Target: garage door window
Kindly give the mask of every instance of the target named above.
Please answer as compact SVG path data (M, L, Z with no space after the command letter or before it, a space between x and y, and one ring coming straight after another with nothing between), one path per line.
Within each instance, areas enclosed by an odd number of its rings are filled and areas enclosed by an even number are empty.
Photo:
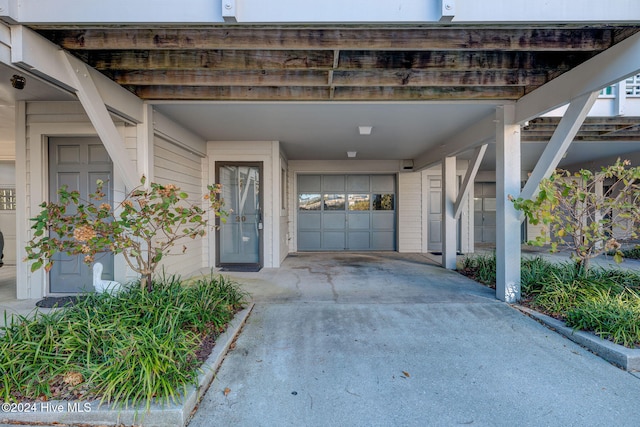
M387 210L391 211L394 210L394 194L375 194L373 198L373 210Z
M370 194L350 194L349 197L349 211L370 211Z
M343 211L345 208L345 194L324 194L324 210L329 211Z
M299 194L299 210L304 211L315 211L321 209L321 194Z

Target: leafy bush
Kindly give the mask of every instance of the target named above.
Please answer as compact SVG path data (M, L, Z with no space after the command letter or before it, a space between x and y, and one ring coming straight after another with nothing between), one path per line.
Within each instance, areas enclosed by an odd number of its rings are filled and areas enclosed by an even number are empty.
M566 321L569 326L579 329L590 331L602 337L627 347L640 346L640 295L632 291L627 291L613 296L610 292L604 292L584 301L578 306L567 311Z
M622 262L623 254L619 249L621 245L617 239L635 239L640 237L640 167L631 167L630 162L618 160L615 164L605 167L598 173L583 169L573 174L568 171L558 169L548 178L542 180L536 197L531 200L513 199L514 207L524 213L531 224L542 224L541 234L529 243L539 246L551 243L551 250L555 252L559 243L552 238L564 239L561 244L572 250L572 258L580 270L585 272L589 270L590 260L604 252L613 250L615 262ZM609 185L604 187L605 180Z
M521 275L522 303L546 314L566 321L569 326L593 332L616 343L631 347L640 345L640 273L625 270L593 268L586 272L576 269L572 263L553 263L538 257L522 259ZM495 286L495 254L493 255L476 255L465 259L462 264L464 274L486 284ZM492 277L494 282L483 281Z
M58 190L59 202L44 202L40 206L43 210L32 220L33 238L26 246L27 260L32 261L31 272L43 267L48 272L52 267L55 253L83 256L84 263L91 265L96 254L106 252L121 253L131 269L141 275L140 285L150 290L155 271L163 257L169 254L179 241L204 236L209 222L207 216L209 211L224 221L226 213L222 210L223 202L219 197L221 186L217 184L207 186L208 191L201 201L189 201L189 195L173 184L163 185L151 182L146 188L146 179L143 175L140 185L129 192L117 207L105 202L107 194L103 192L104 181L96 181L96 192L89 194L88 200L81 199L79 190L69 191L65 185ZM182 246L182 253L186 251L188 247Z
M99 398L101 402L117 406L126 406L146 403L147 410L152 401L163 403L177 402L188 385L196 382L199 363L196 353L201 342L211 333L218 334L244 302L245 296L235 283L212 274L183 286L178 276L171 276L155 282L151 293L138 286L132 286L126 291L116 295L102 294L87 294L80 297L75 305L46 314L38 313L32 318L21 316L11 319L0 338L0 398L5 401L36 399Z

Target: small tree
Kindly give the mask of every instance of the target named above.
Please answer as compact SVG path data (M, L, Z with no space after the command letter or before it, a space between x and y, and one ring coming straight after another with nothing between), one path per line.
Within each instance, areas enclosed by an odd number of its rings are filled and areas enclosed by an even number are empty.
M50 270L53 264L52 256L58 252L74 255L84 255L84 262L89 266L97 253L108 252L122 254L128 265L141 276L141 286L150 291L152 287L151 279L159 263L181 239L205 236L208 222L206 210L196 204L190 204L187 200L189 196L173 184L163 185L152 182L148 188L143 188L146 180L143 175L141 185L126 195L125 200L115 207L103 201L107 195L102 191L104 182L98 181L95 193L90 194L88 200L81 200L79 191L68 191L66 185L59 189L59 202L45 202L40 205L42 210L38 216L32 219L34 232L33 238L26 247L27 259L33 261L31 272L44 266L46 271ZM208 193L204 195L208 208L224 221L223 203L219 197L221 187L217 185L208 185ZM188 249L183 245L182 252Z
M558 251L558 242L551 242L552 235L562 238L567 247L572 251L572 256L578 268L585 272L589 269L590 260L606 251L614 250L614 261L622 262L619 240L639 238L640 232L640 167L630 167L630 162L618 160L615 164L602 169L600 173L595 174L587 169L573 174L565 170L557 170L550 178L542 180L539 193L534 200L513 200L516 209L523 211L531 224L544 224L541 235L528 243L540 246L550 243L552 252Z

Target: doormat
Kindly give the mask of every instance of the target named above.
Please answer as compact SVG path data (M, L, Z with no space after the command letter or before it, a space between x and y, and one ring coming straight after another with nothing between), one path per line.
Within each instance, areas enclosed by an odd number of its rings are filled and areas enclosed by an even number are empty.
M238 265L236 266L225 266L220 269L221 272L258 272L260 271L262 267L258 266L248 265L250 266L244 265Z
M36 303L36 306L42 308L60 308L66 306L71 306L75 305L78 301L78 296L65 296L63 297L46 297Z

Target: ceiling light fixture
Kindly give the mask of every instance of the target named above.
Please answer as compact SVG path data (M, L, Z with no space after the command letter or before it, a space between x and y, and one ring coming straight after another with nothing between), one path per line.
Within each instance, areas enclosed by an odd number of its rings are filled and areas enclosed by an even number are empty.
M361 135L370 135L372 131L372 126L359 126L358 128L360 136Z
M348 157L351 158L355 158L357 153L356 151L348 151L347 154Z

